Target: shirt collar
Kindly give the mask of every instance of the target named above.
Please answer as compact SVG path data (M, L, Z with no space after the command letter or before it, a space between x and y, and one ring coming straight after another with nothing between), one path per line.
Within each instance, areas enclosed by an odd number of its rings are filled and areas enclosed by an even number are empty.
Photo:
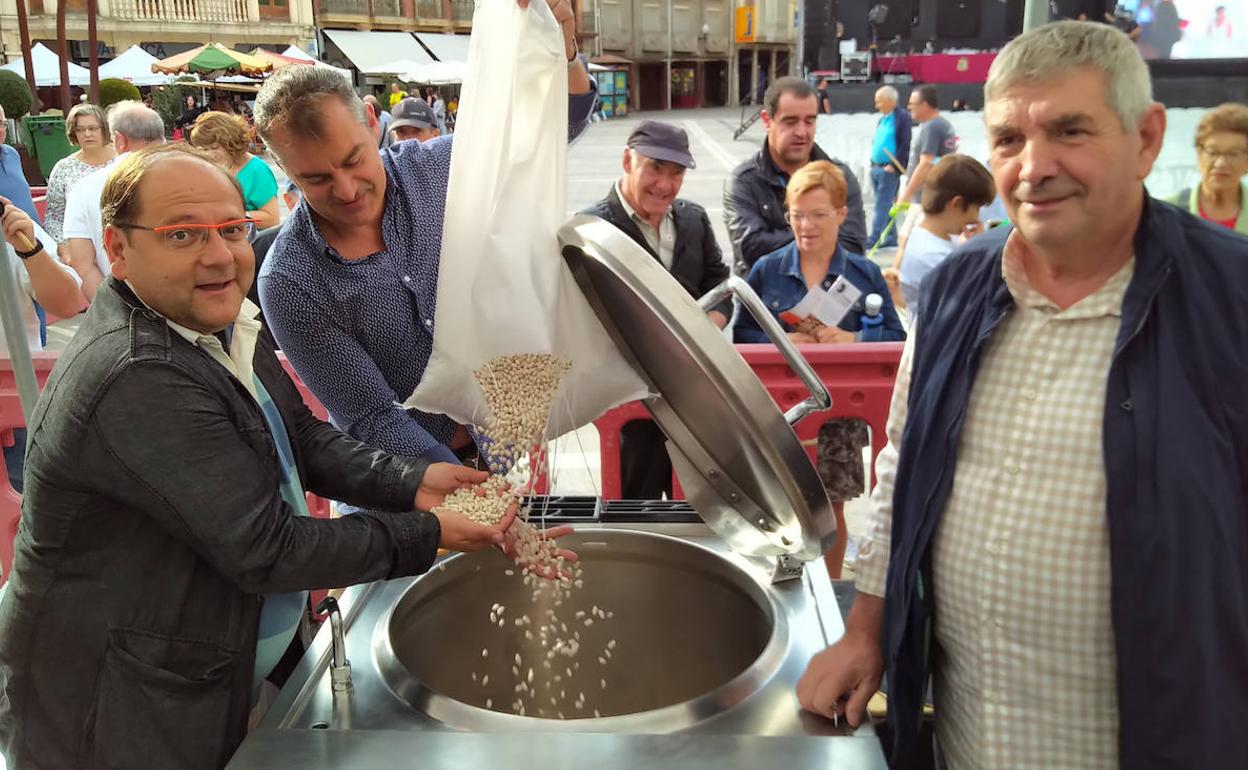
M615 184L615 192L620 201L622 207L629 218L635 222L642 223L649 225L649 223L634 210L623 193L621 185L621 180L617 180ZM673 207L669 206L664 218L669 219L673 217Z
M794 240L785 247L780 266L781 274L793 277L805 282L805 278L801 270L799 251ZM844 273L847 261L847 252L839 244L830 262L826 276L839 276Z
M233 324L258 331L262 323L256 319L261 309L248 299L244 298L238 315ZM216 339L211 335L183 326L161 315L170 329L193 345L198 345L201 338ZM127 278L124 282L141 304L148 309L158 313L141 296Z
M1121 317L1125 294L1134 274L1135 260L1134 256L1120 269L1095 291L1064 310L1032 286L1026 275L1021 248L1016 239L1017 229L1011 233L1006 242L1002 257L1001 275L1016 304L1021 307L1043 309L1054 311L1054 317L1063 319L1096 318L1108 316Z

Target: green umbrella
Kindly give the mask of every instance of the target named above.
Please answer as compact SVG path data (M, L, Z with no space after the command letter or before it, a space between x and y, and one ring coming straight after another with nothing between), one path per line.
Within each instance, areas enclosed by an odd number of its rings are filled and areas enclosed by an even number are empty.
M272 62L227 48L216 42L206 44L195 49L152 63L153 73L174 74L193 73L213 77L229 74L240 74L250 76L257 76L270 72L273 68Z

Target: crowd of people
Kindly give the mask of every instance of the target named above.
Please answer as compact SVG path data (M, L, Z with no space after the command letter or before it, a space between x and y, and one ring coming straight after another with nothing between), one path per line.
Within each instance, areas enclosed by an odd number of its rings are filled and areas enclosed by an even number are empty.
M894 762L904 767L917 750L917 720L929 675L935 675L940 750L950 767L1150 766L1179 755L1202 767L1231 768L1248 753L1244 735L1214 729L1227 714L1248 713L1245 453L1248 425L1232 394L1248 366L1243 288L1248 282L1248 106L1228 104L1208 112L1196 136L1200 182L1167 203L1149 197L1143 185L1165 137L1165 108L1152 102L1148 71L1128 36L1107 26L1062 21L1021 36L1001 51L984 89L989 165L961 153L934 86L915 87L904 110L894 87L880 88L870 162L871 220L854 170L815 143L816 119L828 97L800 78L778 78L764 94L762 146L725 180L723 202L733 255L728 266L704 208L679 196L686 171L697 166L685 130L660 120L641 121L624 142L619 178L587 212L613 223L695 298L737 271L794 343L904 342L867 537L857 560L859 593L842 639L813 660L796 693L803 708L857 724L888 665ZM485 479L473 433L446 416L402 408L430 360L452 137L445 105L401 91L361 99L336 71L292 66L269 77L251 109L255 130L298 194L292 213L279 223L276 176L251 147L244 118L188 103L183 141L167 143L159 115L139 102L71 111L66 131L79 150L55 169L43 225L3 160L3 228L9 265L21 278L33 348L37 302L61 317L90 309L48 383L30 425L22 526L0 616L0 747L12 766L222 767L280 679L278 663L297 640L308 589L410 575L429 569L438 549L511 548L510 518L491 528L450 512L427 513L451 491ZM844 501L863 492L862 423L832 419L819 433L820 470L842 529ZM621 434L624 495L652 499L671 494L671 465L654 425L634 423ZM565 30L569 122L545 127L575 137L587 128L597 98L576 41L569 0L546 0ZM725 303L706 314L740 344L769 342L760 320ZM795 317L792 311L813 291L842 297L838 318ZM278 345L334 424L315 420L275 357ZM325 521L307 516L305 491L345 503L352 515ZM898 238L894 265L882 270L869 255ZM1009 227L983 219L988 206L1000 206ZM845 537L827 562L839 574Z

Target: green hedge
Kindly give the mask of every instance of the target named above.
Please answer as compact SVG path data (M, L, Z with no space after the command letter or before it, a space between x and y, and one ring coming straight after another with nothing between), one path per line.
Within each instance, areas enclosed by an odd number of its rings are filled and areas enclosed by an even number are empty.
M110 78L99 81L100 107L105 108L122 101L141 101L141 95L137 87L128 81L116 78Z
M3 107L6 117L13 120L19 119L29 113L33 101L30 89L25 79L12 71L6 70L0 70L0 103Z

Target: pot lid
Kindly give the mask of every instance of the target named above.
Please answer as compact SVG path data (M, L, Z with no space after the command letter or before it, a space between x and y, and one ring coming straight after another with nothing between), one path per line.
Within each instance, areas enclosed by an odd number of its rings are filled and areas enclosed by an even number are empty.
M762 556L789 555L809 561L822 556L836 537L835 518L824 487L793 429L769 393L723 332L708 319L704 310L655 258L609 222L583 214L572 219L558 231L562 254L588 301L618 347L658 395L644 402L667 438L667 449L686 497L710 527L740 554ZM824 388L822 407L830 405Z

